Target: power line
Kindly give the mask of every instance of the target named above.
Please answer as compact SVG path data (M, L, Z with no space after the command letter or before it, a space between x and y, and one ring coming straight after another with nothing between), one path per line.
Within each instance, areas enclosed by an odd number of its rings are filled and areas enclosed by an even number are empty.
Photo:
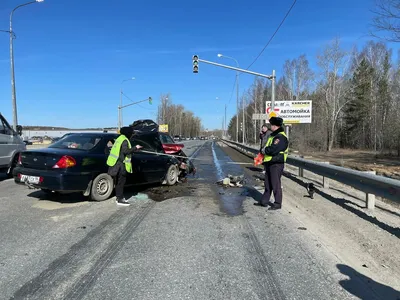
M265 46L254 60L247 68L248 69L255 63L265 50L273 39L285 21L288 16L295 5L297 1L298 0L294 0L293 4L291 6L287 12L285 16L279 25L276 30L271 37Z
M230 103L234 94L235 86L236 88L237 77L235 77L235 79L232 90L231 94L228 104L228 107Z
M155 111L157 109L151 108L147 108L140 105L141 104L135 104L138 106L144 109ZM132 102L134 102L131 98L126 95L127 94L122 93L122 95L126 97L126 98Z

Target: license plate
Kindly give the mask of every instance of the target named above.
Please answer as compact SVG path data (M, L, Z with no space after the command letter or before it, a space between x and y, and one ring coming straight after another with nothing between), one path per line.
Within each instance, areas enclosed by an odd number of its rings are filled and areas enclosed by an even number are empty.
M21 182L25 182L33 184L39 184L40 180L40 177L36 176L21 175Z

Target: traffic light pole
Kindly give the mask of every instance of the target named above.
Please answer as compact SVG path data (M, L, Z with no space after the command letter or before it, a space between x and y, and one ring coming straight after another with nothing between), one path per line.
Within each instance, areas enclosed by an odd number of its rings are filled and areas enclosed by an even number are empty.
M238 71L244 73L250 74L265 78L272 80L274 75L270 75L254 72L247 70L234 67L217 63L205 60L199 58L198 61L201 62L217 66L233 70Z
M276 79L275 70L273 70L272 75L269 75L255 72L230 66L217 63L201 59L196 55L194 56L196 61L201 62L208 64L214 65L220 67L229 69L244 73L245 73L261 77L269 79L272 83L271 90L272 95L271 96L271 107L272 111L274 110L275 102L275 87ZM194 73L198 73L198 67L196 64L196 72ZM244 124L243 125L243 139L244 137ZM237 121L239 117L240 116L237 116ZM268 123L268 120L264 121ZM244 118L243 117L243 122L244 122Z
M132 103L122 106L121 105L119 106L118 107L119 116L122 116L122 110L123 108L137 104L148 101L151 105L152 103L152 98L150 97L147 99L143 100ZM122 126L122 125L120 122L119 126L119 130Z

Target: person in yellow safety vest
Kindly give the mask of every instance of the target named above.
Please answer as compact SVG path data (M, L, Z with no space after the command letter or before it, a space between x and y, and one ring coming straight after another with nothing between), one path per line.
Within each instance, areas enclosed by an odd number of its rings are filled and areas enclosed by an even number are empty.
M137 151L143 146L136 145L133 149L131 145L130 140L134 132L132 127L122 127L120 130L120 135L115 141L113 145L107 160L107 164L109 167L108 174L112 176L115 182L116 200L117 205L128 206L131 204L124 198L123 193L127 175L128 173L132 173L132 168L131 157L132 153Z
M281 178L288 153L289 142L283 128L283 119L279 117L271 117L269 121L271 125L271 130L273 131L269 137L265 146L261 151L264 156L263 163L265 167L265 178L264 185L265 189L260 202L253 205L265 207L270 206L269 210L274 210L281 209L282 203L282 193ZM274 197L274 203L270 202L270 198L273 191Z

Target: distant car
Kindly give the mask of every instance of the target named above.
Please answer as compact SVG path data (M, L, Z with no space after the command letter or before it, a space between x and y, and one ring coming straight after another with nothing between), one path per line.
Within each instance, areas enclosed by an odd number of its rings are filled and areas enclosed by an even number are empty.
M108 199L114 190L113 178L107 174L108 168L106 161L112 145L119 135L114 133L71 133L64 137L47 148L24 151L19 155L18 163L13 172L15 183L28 185L30 187L39 189L49 193L53 191L65 193L80 192L96 201L102 201ZM153 183L161 183L174 186L178 179L178 170L179 160L173 156L169 156L136 152L132 157L133 173L128 175L126 185L137 185ZM141 136L137 135L133 142L144 146L144 149L149 149L156 152L165 153L160 144L160 149L154 149Z

